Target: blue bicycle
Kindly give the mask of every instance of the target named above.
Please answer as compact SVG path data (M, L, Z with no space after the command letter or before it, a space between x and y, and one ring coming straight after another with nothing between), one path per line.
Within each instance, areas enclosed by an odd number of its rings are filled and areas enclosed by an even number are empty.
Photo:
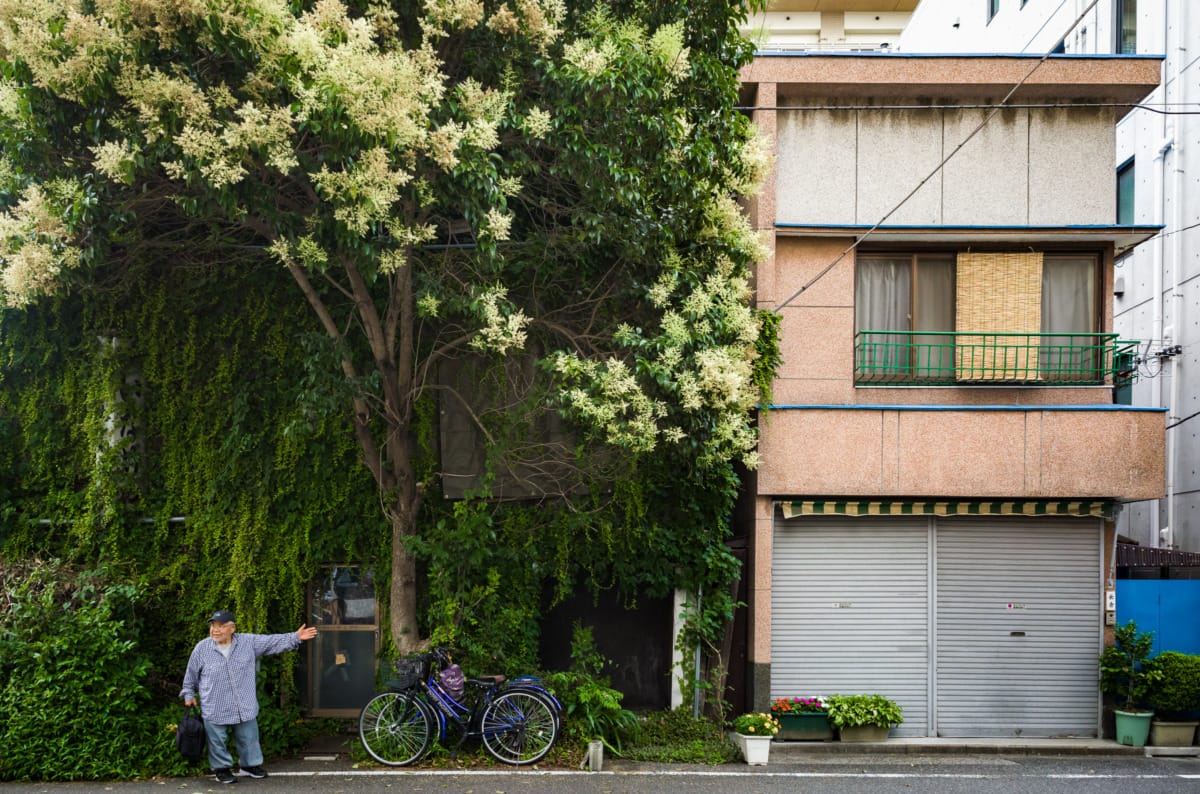
M387 682L388 691L375 696L364 706L359 719L359 736L371 758L389 766L404 766L418 761L430 748L435 738L444 742L451 727L459 733L455 753L467 739L478 738L488 753L501 762L516 765L534 764L548 754L561 729L561 705L535 678L523 677L508 683L504 676L461 679L461 689L449 673L458 671L447 649L437 649L397 661L397 677Z

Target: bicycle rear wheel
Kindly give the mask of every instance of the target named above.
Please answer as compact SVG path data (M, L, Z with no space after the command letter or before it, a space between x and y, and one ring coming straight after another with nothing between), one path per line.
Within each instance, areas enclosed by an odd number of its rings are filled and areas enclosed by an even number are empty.
M503 691L520 691L529 693L537 697L546 703L554 716L556 729L560 734L562 727L562 711L561 706L557 700L549 691L542 687L523 682L519 682L511 686L506 686Z
M502 692L486 707L482 715L480 727L484 746L488 753L500 761L515 765L524 765L537 762L548 753L558 735L558 726L551 706L541 696L526 691L515 690Z
M417 761L427 750L432 742L435 729L435 718L429 706L414 693L387 692L376 696L365 705L360 715L359 726L360 739L371 757L383 764L391 766L403 766Z

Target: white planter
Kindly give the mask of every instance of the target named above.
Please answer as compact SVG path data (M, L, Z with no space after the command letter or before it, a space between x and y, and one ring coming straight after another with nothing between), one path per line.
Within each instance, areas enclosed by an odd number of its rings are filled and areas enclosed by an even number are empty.
M755 736L739 734L734 734L744 759L748 765L767 765L772 736Z
M1148 744L1155 746L1183 747L1192 745L1197 726L1200 722L1194 721L1168 721L1154 718L1151 722Z

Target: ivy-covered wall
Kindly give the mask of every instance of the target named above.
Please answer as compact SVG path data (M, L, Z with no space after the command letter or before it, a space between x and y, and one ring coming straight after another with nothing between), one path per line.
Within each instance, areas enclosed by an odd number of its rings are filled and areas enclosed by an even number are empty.
M159 630L144 633L160 645L158 659L180 661L204 630L204 620L216 607L234 607L245 630L289 630L301 622L305 587L320 563L385 559L386 525L342 411L314 411L307 348L311 320L295 302L270 300L291 285L276 267L189 269L147 264L125 281L0 315L0 547L10 560L38 554L91 562L118 563L153 596L150 608Z
M337 371L305 308L291 300L286 273L271 264L250 268L195 268L155 262L130 271L124 280L17 311L0 311L0 554L11 561L46 555L124 571L142 594L142 641L169 696L192 644L203 634L204 620L214 608L233 608L244 631L284 631L300 625L306 586L324 563L374 564L379 594L386 593L389 527L350 430L344 388L326 373ZM541 615L550 603L578 591L616 590L631 606L642 596L666 597L679 587L719 594L738 573L723 544L738 483L731 467L683 477L672 459L645 457L567 508L554 502L499 503L480 497L451 502L429 493L412 547L421 561L422 617L431 640L456 645L484 665L536 669ZM419 409L420 469L437 472L437 406L425 399ZM693 621L691 641L717 638L731 604L715 595Z

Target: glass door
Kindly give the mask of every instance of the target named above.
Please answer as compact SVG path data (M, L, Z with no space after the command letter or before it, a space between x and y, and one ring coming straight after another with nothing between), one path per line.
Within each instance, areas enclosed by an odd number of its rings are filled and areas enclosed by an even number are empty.
M321 629L314 641L307 643L307 689L309 712L312 716L355 717L375 692L376 668L379 639L378 613L372 569L364 566L335 566L326 569L309 587L309 623Z

